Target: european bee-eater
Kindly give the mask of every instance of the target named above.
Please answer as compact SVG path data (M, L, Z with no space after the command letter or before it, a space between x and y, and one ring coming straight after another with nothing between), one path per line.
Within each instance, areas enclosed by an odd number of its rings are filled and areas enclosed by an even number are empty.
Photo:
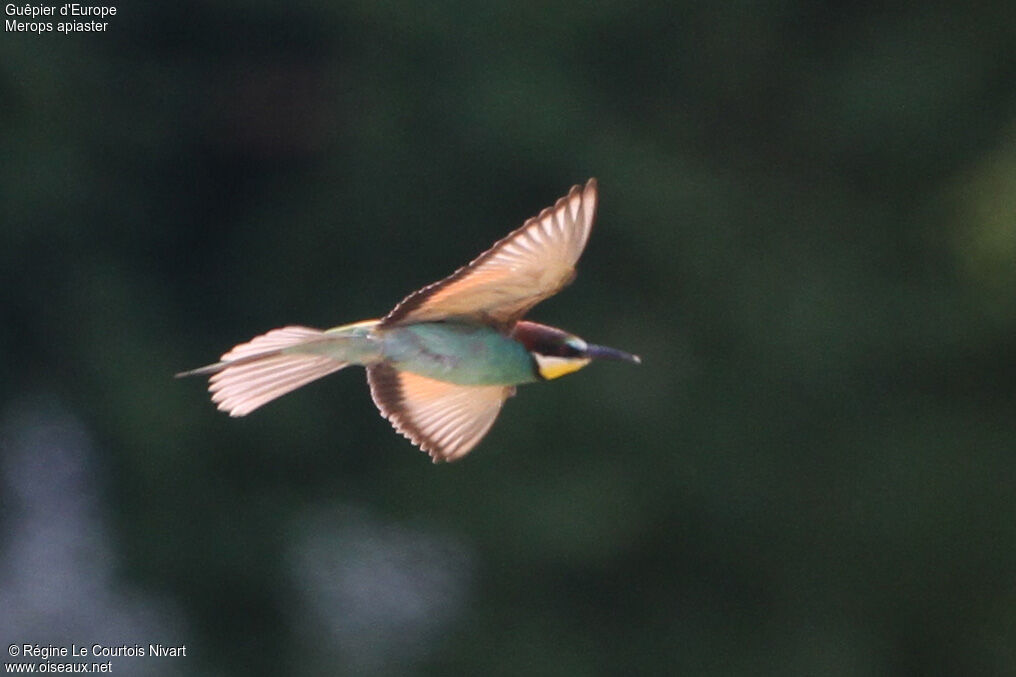
M216 363L177 376L211 374L209 390L219 409L239 417L303 385L351 365L365 365L372 398L383 416L405 437L431 455L435 462L457 460L474 448L489 430L506 399L514 394L516 385L553 379L581 369L596 358L640 363L640 358L620 350L591 344L558 328L520 320L530 308L569 285L592 228L597 200L597 182L591 178L584 187L575 185L567 195L499 241L473 261L446 278L409 295L383 318L321 330L296 325L276 329L231 349Z

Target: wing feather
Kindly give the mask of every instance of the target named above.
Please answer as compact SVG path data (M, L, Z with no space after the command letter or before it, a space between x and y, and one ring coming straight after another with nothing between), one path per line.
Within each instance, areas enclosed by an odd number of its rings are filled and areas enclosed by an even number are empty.
M397 431L423 450L429 453L435 462L455 460L465 455L481 441L495 421L506 398L512 394L513 388L509 386L464 386L439 381L396 369L386 364L376 364L367 369L372 398L383 416L388 419Z
M594 219L597 199L597 183L591 178L584 187L575 185L568 194L495 244L473 261L446 278L409 295L383 319L382 325L390 325L458 318L475 319L509 327L536 304L558 292L574 278L576 264L587 243Z

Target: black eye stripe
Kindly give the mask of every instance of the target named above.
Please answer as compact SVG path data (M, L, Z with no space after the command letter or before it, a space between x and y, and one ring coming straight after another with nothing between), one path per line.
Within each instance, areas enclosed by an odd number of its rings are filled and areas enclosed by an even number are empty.
M513 331L513 338L519 341L531 352L549 357L564 358L581 358L585 356L586 347L583 341L558 329L535 323L522 321L517 324Z
M580 350L573 346L569 344L565 343L560 346L559 356L564 357L578 357L582 354Z

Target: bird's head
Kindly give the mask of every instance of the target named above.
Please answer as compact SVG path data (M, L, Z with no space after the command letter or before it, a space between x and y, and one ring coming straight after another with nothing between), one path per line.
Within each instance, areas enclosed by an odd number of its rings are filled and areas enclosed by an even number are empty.
M524 345L534 359L538 375L541 379L550 380L579 370L594 360L603 359L623 361L640 364L641 360L638 356L608 347L591 344L576 336L553 327L532 322L520 321L514 327L512 336Z

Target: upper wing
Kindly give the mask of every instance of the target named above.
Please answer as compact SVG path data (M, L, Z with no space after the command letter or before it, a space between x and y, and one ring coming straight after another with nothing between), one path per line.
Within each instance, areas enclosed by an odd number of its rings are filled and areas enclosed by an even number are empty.
M565 196L498 242L477 258L448 277L409 295L382 320L383 325L441 320L453 317L475 318L501 325L509 325L524 315L532 306L556 293L573 279L576 264L587 242L593 222L597 199L597 181L591 178L584 187L576 186Z
M430 455L435 462L455 460L463 456L479 443L489 430L499 413L503 403L515 390L510 386L463 386L431 379L408 372L401 371L382 363L368 367L367 374L373 400L383 416L389 420L396 430Z

